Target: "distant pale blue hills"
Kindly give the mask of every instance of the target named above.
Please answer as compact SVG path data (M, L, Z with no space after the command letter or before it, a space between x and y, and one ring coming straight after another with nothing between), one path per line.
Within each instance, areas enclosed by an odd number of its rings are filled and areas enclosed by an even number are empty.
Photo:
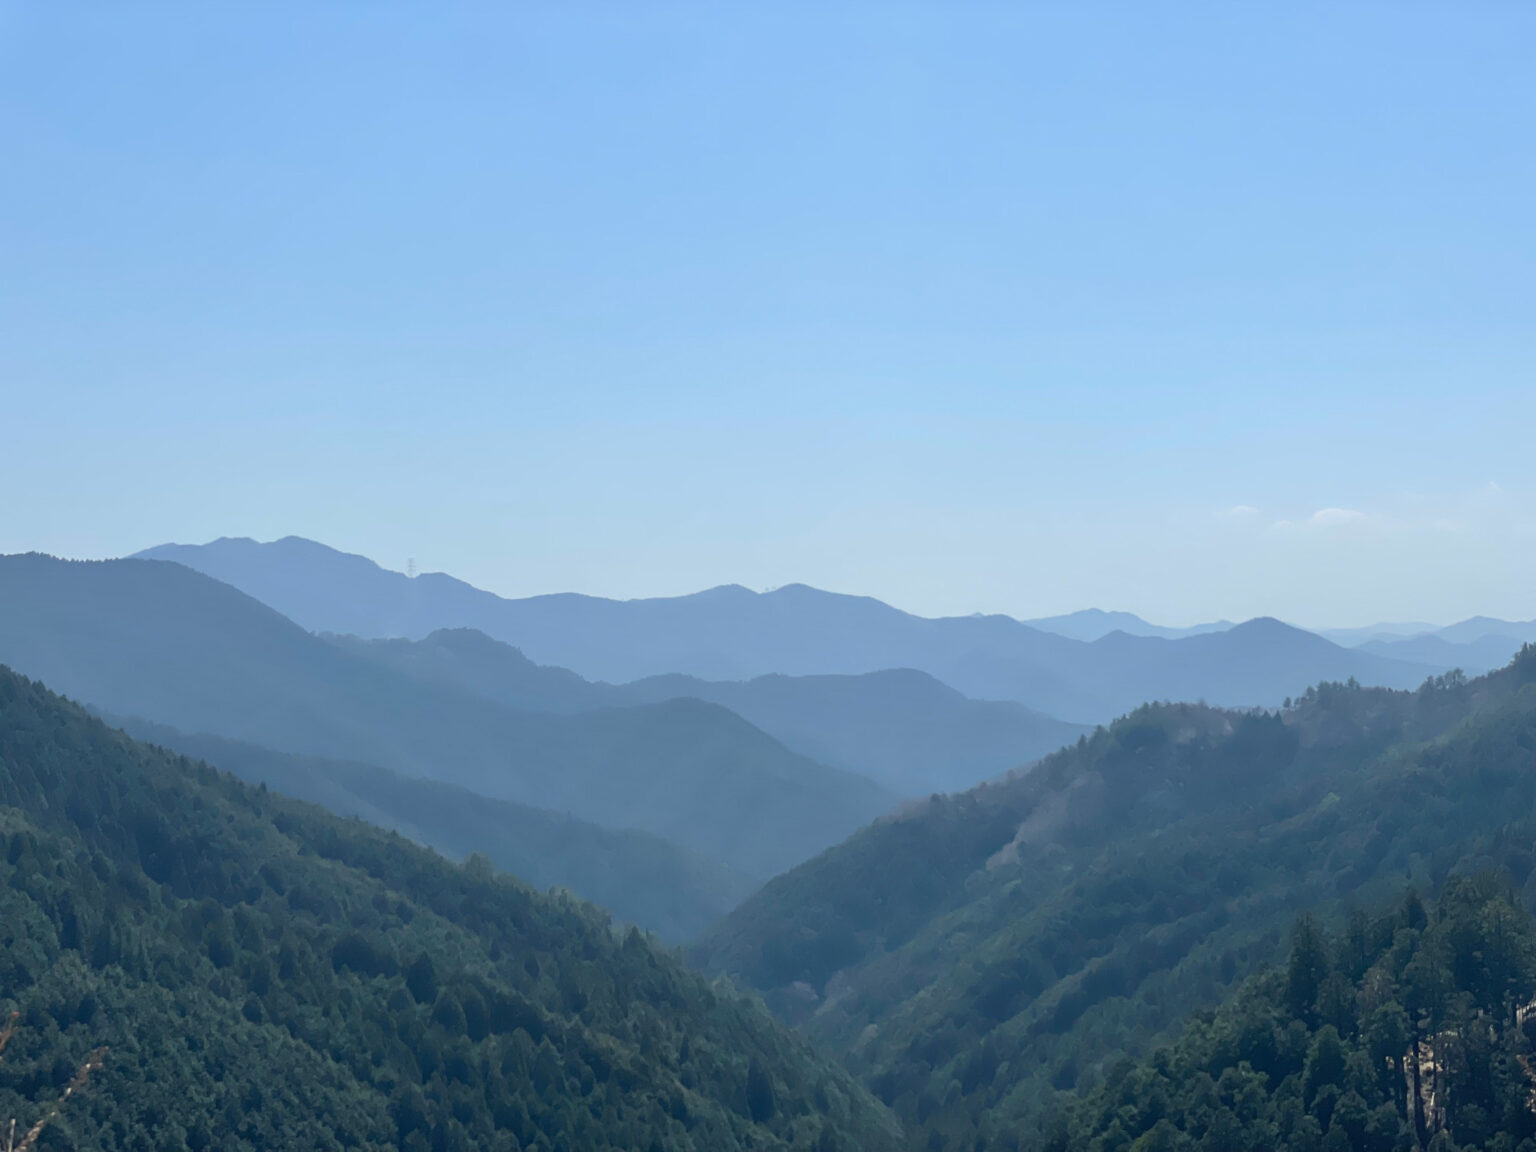
M1184 627L1169 627L1151 623L1132 613L1091 608L1063 615L1024 620L1025 624L1043 631L1091 642L1117 631L1130 635L1171 639L1229 630L1235 625L1231 621L1223 620Z
M1498 652L1516 650L1528 625L1489 622L1479 637L1504 636L1497 642L1461 642L1453 625L1442 643L1392 648L1406 638L1368 632L1363 642L1348 645L1268 618L1166 629L1128 613L1093 610L1025 622L1001 615L924 619L876 600L793 584L763 594L732 584L685 596L621 601L569 593L508 600L443 574L405 575L303 538L290 537L268 543L227 537L204 545L161 545L136 556L179 562L239 588L313 631L376 638L422 639L441 629L470 628L512 645L535 663L568 669L591 681L618 685L671 674L711 682L746 682L761 677L857 676L894 669L916 669L974 700L1011 702L1072 723L1101 723L1150 699L1188 699L1233 706L1273 705L1319 681L1355 678L1363 683L1412 688L1428 675L1460 666L1471 672L1499 663Z
M1326 637L1269 618L1172 628L1098 608L1026 622L1001 615L925 619L873 599L792 585L761 594L733 584L679 597L621 601L568 593L508 600L441 573L410 577L306 539L222 539L206 545L165 545L119 561L71 562L38 555L0 557L0 661L163 743L338 811L380 822L456 856L479 850L542 885L567 886L674 940L688 938L759 882L917 798L1016 771L1113 717L1154 699L1270 707L1327 679L1408 688L1455 666L1471 672L1504 663L1536 626L1477 617L1443 629L1392 623Z

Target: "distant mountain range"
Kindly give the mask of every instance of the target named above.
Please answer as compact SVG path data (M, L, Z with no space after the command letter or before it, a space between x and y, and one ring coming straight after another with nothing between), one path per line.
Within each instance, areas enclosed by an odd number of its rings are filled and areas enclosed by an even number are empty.
M856 675L799 676L767 675L744 682L712 682L675 674L649 678L623 687L632 699L700 698L728 707L790 746L822 762L858 771L905 795L955 791L1030 762L1075 740L1089 728L1054 719L1013 702L972 700L924 672L907 668Z
M1233 627L1233 622L1225 620L1206 623L1180 628L1153 624L1132 613L1091 608L1064 615L1029 619L1023 623L1040 630L1090 642L1118 631L1135 636L1146 636L1174 639L1211 632L1225 631Z
M1520 622L1477 616L1444 627L1422 622L1383 622L1355 628L1333 629L1307 629L1344 647L1361 647L1400 659L1413 659L1482 671L1504 666L1523 643L1536 641L1536 620ZM1090 642L1118 631L1137 636L1153 636L1172 639L1231 629L1234 622L1223 620L1180 628L1155 625L1132 613L1087 609L1065 615L1024 620L1030 627ZM1411 656L1412 648L1392 650L1390 646L1404 641L1432 639L1441 643L1424 648L1422 656Z
M1371 640L1382 640L1401 639L1438 631L1440 626L1422 622L1382 622L1353 628L1313 629L1316 633L1344 646L1353 647Z
M1450 668L1459 668L1469 674L1479 674L1504 666L1525 643L1536 641L1536 621L1514 622L1485 617L1474 617L1445 627L1407 623L1379 624L1357 629L1322 631L1323 635L1347 646L1393 659L1413 661Z
M1459 642L1447 639L1443 631L1401 638L1376 638L1358 645L1357 650L1401 660L1409 660L1446 667L1457 667L1470 674L1476 674L1502 667L1519 651L1524 640L1507 634L1490 634ZM1536 629L1532 629L1531 637L1536 639Z
M791 748L818 761L861 773L905 797L962 789L1029 762L1078 738L1087 728L1046 717L1016 703L971 700L923 672L897 669L854 676L765 676L742 682L716 682L680 675L658 676L620 686L590 682L565 669L534 664L515 648L470 629L444 629L418 641L330 637L334 642L403 673L514 707L566 713L683 699L702 700L727 707Z
M1444 667L1348 648L1273 620L1253 620L1227 629L1171 638L1112 631L1090 642L1039 629L1002 615L923 619L875 600L791 585L763 595L735 585L675 598L620 601L570 594L507 600L441 574L407 577L307 540L290 537L270 544L227 538L202 546L164 545L139 556L174 560L238 587L313 631L419 639L442 628L473 628L520 648L532 661L572 669L587 678L622 683L670 673L723 682L767 676L855 675L900 668L918 669L976 700L1011 700L1050 716L1079 723L1102 723L1148 699L1198 699L1229 706L1274 705L1317 681L1355 679L1367 684L1409 688Z
M563 715L511 708L449 685L427 683L306 631L241 591L178 564L136 560L72 562L34 555L0 557L0 661L106 713L144 718L191 733L207 733L297 755L362 762L606 825L649 832L761 880L819 851L895 805L899 797L866 778L798 755L724 707L692 699Z
M1516 640L1521 644L1536 642L1536 621L1514 622L1479 616L1471 618L1438 630L1435 635L1452 643L1469 644L1490 637L1501 637Z

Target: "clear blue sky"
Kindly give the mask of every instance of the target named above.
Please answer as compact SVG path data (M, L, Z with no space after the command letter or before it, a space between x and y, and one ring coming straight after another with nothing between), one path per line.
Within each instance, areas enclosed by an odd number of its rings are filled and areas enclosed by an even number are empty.
M0 2L0 549L103 557L170 540L304 534L403 568L407 557L509 595L571 589L625 597L793 581L871 594L924 613L996 610L1026 616L1098 604L1172 622L1267 613L1314 625L1536 612L1536 4L1516 3L897 5L807 4L73 4Z

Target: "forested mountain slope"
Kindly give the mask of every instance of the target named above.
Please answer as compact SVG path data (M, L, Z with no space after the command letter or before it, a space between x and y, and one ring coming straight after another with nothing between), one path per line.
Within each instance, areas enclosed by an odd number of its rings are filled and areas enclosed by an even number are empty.
M1510 667L1474 682L1442 677L1411 693L1324 684L1281 714L1228 712L1191 705L1148 706L1051 758L1024 777L932 802L881 822L766 886L711 931L694 954L707 969L730 972L764 991L774 1006L835 1049L936 1148L971 1149L977 1136L996 1148L1039 1123L1056 1092L1095 1085L1106 1059L1142 1050L1274 953L1296 912L1388 898L1410 880L1431 888L1455 866L1481 861L1506 867L1521 885L1531 876L1536 827L1536 649L1527 648Z
M0 1006L17 1008L19 1028L0 1067L0 1113L30 1120L92 1048L108 1046L104 1068L44 1137L48 1148L543 1150L895 1148L893 1122L856 1084L735 994L708 986L634 932L614 933L603 914L579 902L540 895L477 858L461 868L394 835L240 783L210 767L135 743L35 684L0 668Z
M1409 688L1437 669L1345 648L1272 620L1255 620L1226 630L1171 639L1114 632L1089 643L1030 627L1005 615L921 618L866 596L841 595L794 583L763 594L732 584L685 596L619 601L570 593L506 600L440 574L409 577L309 541L291 537L271 543L225 539L201 546L163 545L139 555L187 564L243 589L314 631L420 638L440 628L470 627L520 648L530 659L617 684L673 672L709 680L738 681L765 675L848 675L902 668L919 669L977 700L1014 700L1058 719L1096 724L1149 700L1198 699L1229 706L1273 705L1321 680L1356 678L1365 683Z
M194 735L134 718L107 718L135 738L206 762L253 784L263 784L285 795L392 830L457 860L480 851L498 867L540 890L560 886L675 945L693 939L759 885L755 880L652 835L631 830L608 829L561 814L494 799L440 782L404 776L371 765L288 754L214 736Z
M570 713L649 702L629 696L622 687L588 680L567 669L535 663L515 647L471 628L438 629L419 640L399 638L371 639L353 635L326 634L327 639L353 653L423 681L443 685L514 708L534 711Z
M623 686L631 699L659 701L673 697L694 697L725 706L797 750L821 762L858 772L901 794L925 796L933 792L959 790L1028 763L1077 739L1085 727L1056 720L1014 702L971 700L926 673L910 669L895 669L852 676L766 676L740 682L705 681L680 675L655 677Z
M108 713L139 716L190 732L206 732L287 752L369 763L607 825L645 830L759 878L774 874L838 840L896 803L894 797L868 779L800 757L726 709L691 700L562 716L509 709L452 687L406 676L313 635L247 595L178 564L149 561L70 562L34 555L0 557L0 660Z
M1414 895L1375 919L1360 911L1332 938L1307 916L1296 925L1287 962L1254 977L1218 1011L1199 1016L1178 1042L1138 1064L1119 1062L1102 1085L1053 1125L1044 1147L1061 1152L1110 1152L1127 1146L1171 1152L1209 1148L1386 1152L1414 1147L1503 1150L1536 1150L1536 1043L1536 929L1529 910L1505 891L1498 876L1455 877L1432 909Z
M795 751L823 763L861 773L895 792L910 796L962 789L1030 762L1078 737L1084 727L1055 720L1010 701L973 701L930 676L914 670L890 670L854 676L766 676L747 681L708 681L681 675L659 676L619 686L590 682L565 669L535 664L514 648L469 628L436 631L420 641L330 636L334 642L403 673L517 708L566 712L687 698L707 701L730 709Z

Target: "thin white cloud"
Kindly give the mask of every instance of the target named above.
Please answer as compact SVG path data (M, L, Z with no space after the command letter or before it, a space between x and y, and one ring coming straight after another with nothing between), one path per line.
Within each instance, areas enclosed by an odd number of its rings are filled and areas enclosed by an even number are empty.
M1376 518L1359 510L1337 507L1325 507L1300 520L1282 519L1271 522L1272 531L1335 531L1353 526L1358 526L1376 522Z
M1341 527L1360 523L1368 519L1366 513L1353 509L1330 507L1318 510L1307 520L1310 525L1321 528Z
M1259 515L1259 509L1253 506L1244 504L1239 504L1223 510L1220 514L1225 519L1241 521L1251 520Z

